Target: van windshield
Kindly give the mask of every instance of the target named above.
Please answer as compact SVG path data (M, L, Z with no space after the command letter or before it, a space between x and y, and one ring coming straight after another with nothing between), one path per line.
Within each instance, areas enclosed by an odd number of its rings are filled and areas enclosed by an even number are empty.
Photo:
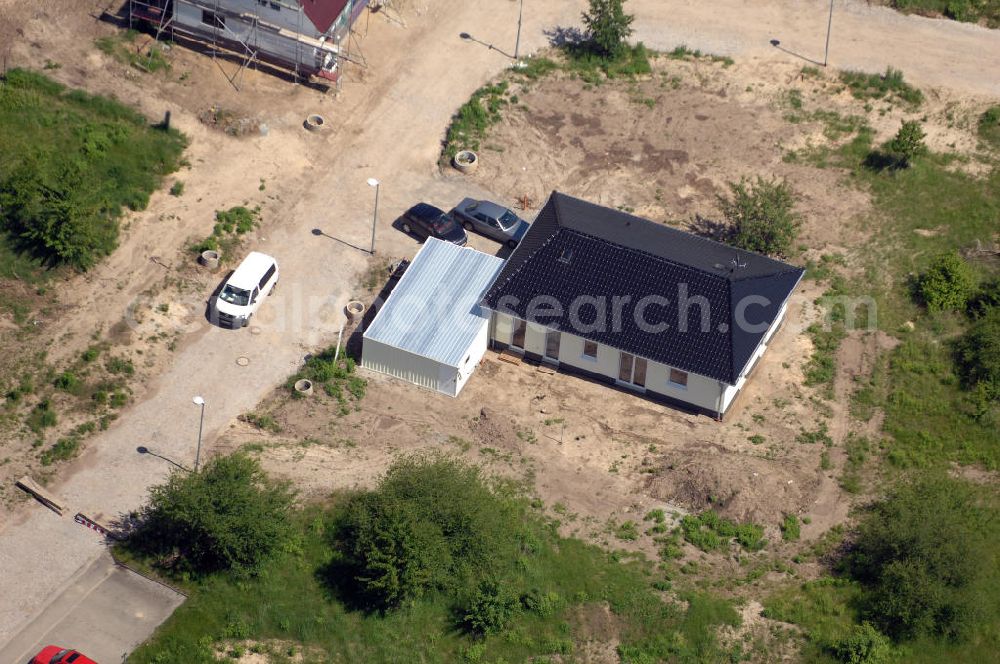
M249 291L237 288L229 284L228 283L218 297L226 302L238 306L245 306L249 303L250 297L250 293Z
M509 210L506 210L499 218L500 225L506 230L511 228L518 220L517 216Z

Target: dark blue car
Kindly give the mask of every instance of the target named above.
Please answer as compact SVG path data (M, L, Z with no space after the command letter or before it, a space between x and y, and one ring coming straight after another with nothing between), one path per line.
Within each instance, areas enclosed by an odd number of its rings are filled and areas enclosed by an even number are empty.
M401 227L403 231L421 238L433 237L462 246L467 244L468 238L465 231L451 216L435 206L425 203L419 203L408 210L403 214Z

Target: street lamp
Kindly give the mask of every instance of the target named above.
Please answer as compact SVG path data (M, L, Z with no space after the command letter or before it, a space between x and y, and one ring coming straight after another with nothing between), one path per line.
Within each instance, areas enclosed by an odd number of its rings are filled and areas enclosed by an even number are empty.
M516 64L519 59L519 45L521 32L523 9L523 0L520 0L519 7L519 13L514 58Z
M200 406L200 417L198 438L196 456L194 471L197 473L199 469L200 455L200 451L202 439L203 425L204 417L205 401L203 397L199 396L194 396L192 400L194 404Z
M834 5L834 0L830 0L830 6L828 22L828 29L827 33L823 66L826 67L828 64L828 58L830 38L832 27L832 20Z
M375 204L373 216L370 254L374 256L375 248L375 239L378 205L380 181L375 178L368 178L367 183L371 187L375 187Z

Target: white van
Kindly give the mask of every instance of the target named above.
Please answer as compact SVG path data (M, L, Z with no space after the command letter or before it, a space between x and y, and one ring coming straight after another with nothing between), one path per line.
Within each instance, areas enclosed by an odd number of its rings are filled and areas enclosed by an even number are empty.
M224 284L215 301L216 323L222 327L236 328L246 326L252 316L258 309L264 296L271 295L278 281L279 275L276 259L260 252L251 252L241 263Z

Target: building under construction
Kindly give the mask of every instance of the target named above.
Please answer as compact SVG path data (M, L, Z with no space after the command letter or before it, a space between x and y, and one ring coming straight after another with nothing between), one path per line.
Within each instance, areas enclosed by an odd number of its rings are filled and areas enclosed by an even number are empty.
M259 61L290 71L297 77L317 76L334 82L338 80L342 45L346 47L352 25L370 0L129 0L129 24L147 23L158 39L162 34L185 37L211 46L214 53L221 50L230 51L241 63L241 68Z

